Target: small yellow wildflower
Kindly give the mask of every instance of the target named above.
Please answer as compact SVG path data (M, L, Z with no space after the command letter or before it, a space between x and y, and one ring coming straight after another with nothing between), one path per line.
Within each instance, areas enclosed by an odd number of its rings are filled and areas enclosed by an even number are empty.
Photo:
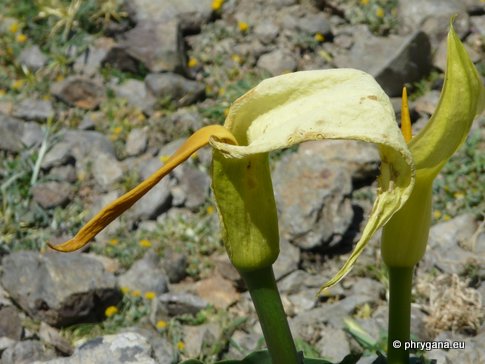
M224 95L226 91L224 87L220 87L218 91L218 96L222 96Z
M212 9L212 10L216 11L220 10L224 2L224 0L213 0L211 5Z
M131 290L127 287L121 287L120 289L123 294L125 295L129 293L130 291Z
M12 33L17 33L17 32L19 29L19 23L15 22L14 22L9 26L8 30Z
M65 78L62 74L58 74L55 79L57 82L63 81Z
M139 245L142 247L146 248L150 248L152 245L152 244L149 240L145 239L143 239L139 241Z
M208 206L206 210L206 211L208 215L212 215L214 213L215 209L212 205L210 206Z
M141 291L139 290L133 290L131 293L133 297L140 297L141 295Z
M447 214L445 214L443 218L444 221L449 221L451 218L451 216Z
M192 57L190 57L187 63L187 65L189 68L193 68L197 66L198 64L198 62L196 58Z
M158 329L162 329L166 328L168 324L167 323L167 322L163 320L159 320L156 324L156 328Z
M14 90L19 90L23 87L24 83L24 80L16 80L12 82L11 87Z
M163 155L159 157L159 159L162 163L166 163L169 159L171 157L167 155Z
M110 317L118 313L118 308L115 306L110 306L106 308L105 313L106 317Z
M110 239L108 242L108 244L115 246L116 245L120 242L119 241L118 239Z
M442 214L442 212L438 210L434 210L433 213L433 217L434 219L438 219L441 218Z
M19 43L25 43L27 40L27 36L25 34L21 33L18 33L16 37L16 41Z
M369 0L360 0L361 5L368 5L369 4Z
M180 351L184 350L185 346L185 344L181 341L180 340L177 344L177 347L179 351Z
M385 14L384 9L382 7L378 7L376 10L376 16L380 18L383 18Z
M0 89L0 96L4 96L6 94L6 90L4 89Z
M457 192L454 194L454 198L459 199L463 199L465 196L463 192Z
M241 64L242 62L242 58L237 54L233 54L231 57L232 61L238 64Z
M245 22L241 21L238 22L238 27L241 32L246 32L249 28L249 24Z
M113 134L115 135L119 135L123 130L124 129L120 126L118 126L113 129Z
M325 41L325 36L322 34L318 32L314 35L314 40L315 40L320 43Z
M152 291L147 291L146 293L145 291L144 297L149 300L154 300L152 299L156 298L156 293Z

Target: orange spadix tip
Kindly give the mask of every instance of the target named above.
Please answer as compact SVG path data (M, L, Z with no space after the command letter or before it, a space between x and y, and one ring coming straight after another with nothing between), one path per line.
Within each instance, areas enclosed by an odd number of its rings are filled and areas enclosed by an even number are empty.
M403 87L402 94L401 118L401 130L404 138L407 143L411 142L412 136L412 129L410 116L408 104L407 91L406 87Z

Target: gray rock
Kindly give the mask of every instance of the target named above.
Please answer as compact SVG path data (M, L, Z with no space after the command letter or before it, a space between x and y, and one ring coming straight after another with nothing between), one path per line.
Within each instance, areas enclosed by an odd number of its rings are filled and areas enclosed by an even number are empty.
M317 349L320 353L321 357L333 362L340 362L344 357L350 353L350 347L347 335L342 329L329 328L328 330L323 330L321 333L322 337L321 338L316 345Z
M279 31L279 26L275 23L271 21L263 22L261 22L256 25L253 30L256 37L264 44L268 44L272 42L278 35Z
M144 128L136 128L131 130L127 137L126 144L126 154L129 156L135 156L141 154L146 151L148 143L148 139L147 130Z
M21 140L25 147L29 148L32 147L39 146L42 142L45 137L45 133L42 129L40 125L35 122L27 122L23 124L23 131L22 135Z
M50 170L47 178L53 180L64 182L66 182L73 183L77 181L77 177L75 168L71 165L66 165L64 166L54 167Z
M134 327L127 330L127 332L134 332L143 336L147 338L153 350L153 354L152 355L156 361L157 364L171 364L175 363L177 359L177 355L173 347L169 341L165 338L161 336L159 332L156 332L152 330L143 329L138 327Z
M325 277L314 275L302 270L296 270L291 273L285 277L281 279L278 283L279 290L283 293L289 294L296 293L303 289L311 289L319 287L325 281ZM314 294L316 292L311 292Z
M156 100L151 94L147 92L144 82L139 80L133 79L129 79L122 83L123 84L113 86L113 90L118 97L126 99L129 104L135 107L137 107L141 110L148 113L152 111Z
M105 189L112 188L113 184L121 180L123 176L123 170L120 162L109 154L102 153L101 152L93 162L92 169L93 176L95 180L99 185Z
M106 154L115 158L114 148L112 142L105 136L99 132L78 130L62 130L57 136L57 141L46 154L41 165L43 169L49 169L53 167L67 164L74 161L76 164L76 169L86 171L88 166L101 154Z
M62 353L70 356L73 352L73 348L69 342L60 334L58 330L48 325L44 322L41 322L39 329L38 335L42 342L47 345L54 347Z
M464 342L465 348L463 349L449 349L451 350L433 349L426 354L428 358L436 360L436 364L461 363L481 363L485 362L485 332L482 331L481 333L474 337L468 337L450 332L444 332L434 339L434 341L439 341Z
M154 292L158 295L168 292L168 278L165 273L161 268L159 258L155 253L148 251L142 259L135 262L127 272L119 276L118 281L120 287L125 287L131 290L139 290L143 294L147 292ZM150 271L150 275L146 273Z
M429 0L423 1L417 0L399 1L398 11L398 15L402 25L401 26L409 31L426 28L425 30L432 39L435 45L435 39L438 43L446 34L451 16L467 11L462 1L450 0ZM427 25L423 24L428 21Z
M478 224L473 215L467 214L456 217L449 221L437 224L431 228L426 252L420 264L420 269L430 270L434 267L443 272L452 274L454 273L458 274L462 273L467 266L471 264L484 268L485 264L485 258L482 254L477 254L471 242L474 234L477 230ZM485 274L482 268L482 275Z
M485 36L485 15L480 15L482 16L474 16L470 18L471 24L473 28L475 31L476 32L483 36Z
M55 114L51 102L46 100L36 99L32 98L28 98L21 101L14 106L13 115L14 116L25 120L42 122L47 120L53 118Z
M315 13L308 13L297 22L297 28L304 32L314 35L313 34L319 33L323 35L328 35L331 31L330 26L330 22L325 14L321 12Z
M128 213L131 218L137 220L150 219L154 219L161 214L169 209L172 200L170 179L166 177L156 184L145 196L135 203ZM140 175L144 181L146 179L154 172L161 167L162 163L159 158L154 158L147 161L140 169Z
M15 253L5 256L2 263L4 271L0 281L12 298L23 310L36 319L44 321L53 326L60 326L93 320L99 320L104 318L104 310L107 306L115 304L121 299L121 294L115 287L116 281L113 275L105 272L102 264L81 254L66 254L50 253L43 255L28 251Z
M195 210L203 205L209 197L210 186L211 182L209 177L206 172L203 172L193 165L185 164L182 167L182 172L179 181L179 185L184 195L184 206L190 209Z
M130 363L137 364L157 364L152 355L152 348L147 338L137 333L131 332L127 332L118 334L102 336L85 342L76 349L71 357L63 358L59 358L44 362L34 362L31 364L79 364L83 363L98 364L126 364Z
M203 0L195 2L191 0L134 0L127 3L129 11L136 23L141 23L149 21L154 21L162 23L177 19L191 28L198 28L209 20L212 13L211 0Z
M116 45L113 39L109 38L101 37L101 38L94 40L91 45L89 45L85 51L78 57L74 63L73 68L75 72L83 75L89 77L95 76L97 74L111 49Z
M209 323L196 326L183 326L183 339L185 346L185 350L188 357L196 357L200 355L210 355L210 349L214 346L221 335L221 328L214 323Z
M207 302L195 295L190 293L166 293L158 297L159 301L165 309L170 316L173 316L185 314L195 314L207 306Z
M329 163L335 164L342 168L345 168L352 177L353 182L361 182L371 179L375 179L379 172L380 160L380 156L377 148L374 144L359 141L347 140L327 140L323 142L319 141L303 143L299 148L299 153L306 155L318 155Z
M37 45L32 45L34 46L27 47L22 50L19 56L19 60L20 64L26 67L30 70L34 72L45 66L47 62L47 57L45 56Z
M171 115L161 118L155 115L154 114L150 120L150 124L160 125L162 135L164 142L171 142L179 138L186 137L190 133L194 132L202 127L203 121L201 115L198 113L189 109L181 108ZM167 156L175 152L175 149L169 153L165 152L163 155ZM202 150L199 154L203 153Z
M345 170L328 164L320 154L307 153L303 150L284 157L276 164L273 174L274 188L279 213L282 238L304 249L319 248L328 248L338 244L352 222L353 214L351 203L348 197L351 191L351 177Z
M151 73L145 79L145 84L148 90L156 97L165 101L172 100L179 106L184 106L189 105L199 100L204 97L205 91L204 85L197 82L189 80L179 75L172 73Z
M273 266L273 270L275 275L276 280L279 280L297 269L300 261L300 250L285 239L280 239L280 252L278 257L276 261Z
M40 342L35 340L28 340L24 341L20 341L6 349L2 354L0 362L3 364L31 364L37 360L42 361L51 359L55 357L55 355L51 350L46 350Z
M430 116L433 114L439 101L440 95L440 91L435 90L431 90L425 94L417 99L414 103L414 107L415 111L421 114L426 114Z
M53 84L51 87L51 93L57 98L70 105L78 107L82 109L93 109L97 107L106 93L102 84L96 80L79 76L70 76L64 80Z
M70 184L66 182L61 182L52 181L48 182L39 183L33 186L32 189L33 200L38 203L41 207L46 209L53 208L59 206L65 206L69 203L71 196L73 192L73 188Z
M428 74L431 68L431 50L429 40L426 34L422 32L416 32L408 36L396 36L392 35L385 38L376 37L369 33L366 28L357 28L354 33L355 41L354 45L349 52L340 54L335 57L335 64L341 68L347 67L361 69L373 75L384 90L390 96L400 96L403 84L415 82L420 80Z
M287 299L291 304L290 310L285 308L286 313L291 316L300 314L301 312L305 312L315 307L317 302L317 298L315 294L315 289L311 290L303 290L287 296Z
M108 65L113 68L118 69L124 72L129 72L134 74L146 72L142 68L143 64L140 60L132 56L129 51L130 42L126 41L122 44L118 44L112 47L108 52L102 61L102 65Z
M240 330L236 330L233 334L229 343L229 349L227 355L223 358L234 360L242 360L246 355L246 353L254 352L258 348L261 337L261 335L252 332L248 332Z
M262 55L257 62L257 66L268 71L274 76L289 72L295 71L297 66L297 62L296 61L291 53L285 50L277 49L273 51Z
M17 153L21 151L24 147L22 140L22 136L24 131L24 124L21 120L15 119L5 115L0 114L0 150Z
M8 306L0 309L0 337L6 337L12 339L16 341L20 341L23 329L22 328L21 322L18 311L14 306Z
M0 353L2 353L7 349L10 347L11 347L17 343L17 341L9 338L5 336L1 337L0 338ZM1 361L1 354L0 356L0 363Z
M0 308L2 307L11 306L12 304L12 303L7 292L5 290L1 284L0 285Z
M137 24L137 26L124 34L124 39L120 42L120 46L126 51L128 55L139 61L152 72L160 72L164 71L175 72L180 72L185 68L184 53L184 47L179 25L177 19L165 22L145 21Z
M169 249L165 249L161 265L165 272L168 277L170 283L177 283L184 279L187 274L186 269L188 265L187 256L183 253L177 252Z

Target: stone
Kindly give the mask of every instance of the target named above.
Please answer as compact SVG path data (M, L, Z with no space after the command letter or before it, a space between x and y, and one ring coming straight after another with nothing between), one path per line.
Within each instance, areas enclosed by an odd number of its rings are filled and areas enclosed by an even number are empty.
M282 238L304 249L327 249L338 244L351 224L353 217L353 213L349 197L352 187L350 175L344 169L329 165L321 154L309 153L300 150L296 153L284 156L275 166L273 174L274 189L279 215Z
M123 38L120 42L120 46L125 50L127 54L140 62L151 72L182 72L185 67L183 38L182 38L178 21L176 19L165 22L156 21L145 21L138 23L136 27L123 34Z
M114 85L113 89L117 97L127 100L128 104L138 108L144 112L151 113L156 102L156 100L151 94L147 92L144 82L139 80L133 79L129 79L124 82L118 85Z
M70 183L64 182L49 181L36 184L32 187L32 192L33 200L39 204L42 208L47 209L54 208L59 206L64 207L70 202L72 193L73 193L73 188Z
M154 96L163 100L170 100L174 102L179 106L184 106L189 105L203 98L205 94L205 86L195 81L189 80L179 75L172 73L153 73L146 76L145 80L145 84L147 88Z
M408 83L416 82L427 76L431 69L431 49L428 37L425 33L419 31L406 36L391 35L385 38L377 37L373 35L365 28L360 28L355 30L354 36L355 40L354 46L348 52L336 55L335 60L335 64L340 68L355 68L363 70L375 77L377 81L388 95L392 97L401 95L402 85Z
M451 274L455 273L460 274L471 264L483 268L485 265L485 256L476 253L472 242L473 236L479 227L477 222L472 214L466 214L455 217L451 220L434 225L430 230L429 238L426 252L420 264L420 269L429 270L436 268L443 272ZM482 275L485 274L482 269Z
M134 74L144 74L146 71L144 64L138 59L131 55L128 49L129 44L125 40L125 44L118 44L112 47L107 53L102 62L102 66L108 66L119 70L124 72L128 72Z
M300 261L300 250L285 239L280 239L280 253L276 261L273 265L273 270L277 281L286 276L292 272L298 269L298 265Z
M214 275L208 278L200 280L195 284L195 290L199 297L200 297L217 308L226 309L238 301L239 295L231 282L218 275Z
M55 114L54 110L50 101L32 98L28 98L21 101L14 106L13 115L15 117L30 121L34 121L43 122L53 118Z
M51 93L57 98L69 105L78 107L78 108L90 110L96 108L104 97L105 93L103 85L99 82L93 79L80 76L71 76L62 81L54 83L51 87Z
M24 48L20 53L18 59L21 65L27 67L30 71L34 72L40 69L45 66L47 62L47 58L40 49L37 45L35 45L28 47Z
M147 292L154 292L158 295L168 292L168 279L165 273L161 268L158 256L154 253L149 251L144 255L143 259L136 261L127 272L119 276L118 281L120 287L141 291L142 295ZM148 275L147 272L151 272Z
M4 351L1 357L0 363L5 364L31 364L38 361L46 361L55 357L54 352L50 350L46 350L40 342L36 340L26 340L24 341L20 341L11 346Z
M300 19L297 24L297 28L302 31L308 33L312 35L319 33L325 36L331 34L330 23L326 15L322 12L318 12L312 13L305 14L305 16Z
M184 196L184 206L192 210L195 210L201 207L207 200L209 196L210 186L211 182L207 173L200 170L195 166L187 164L183 164L181 174L179 181L179 185Z
M187 274L186 270L188 265L187 256L183 253L179 252L166 248L164 252L162 260L161 265L164 270L165 271L170 283L177 283L184 279Z
M0 285L0 308L2 307L11 306L12 304L12 303L7 292L5 290L1 284Z
M75 61L73 67L74 71L79 74L89 77L95 76L101 68L108 54L112 48L116 46L116 42L111 38L101 37L102 38L95 39L79 56Z
M23 124L23 131L22 135L21 140L24 146L28 148L39 146L44 140L46 136L45 132L44 132L39 124L35 122L27 122Z
M82 254L68 254L48 253L44 255L27 251L21 251L9 255L3 258L3 274L0 281L12 298L21 308L34 318L45 322L53 326L62 326L80 322L98 321L105 318L104 311L106 307L116 304L121 298L121 294L116 287L116 281L113 275L105 272L101 263L86 257Z
M183 339L185 346L185 351L188 357L196 357L202 354L210 355L210 349L216 344L222 333L221 328L217 325L213 323L209 323L196 326L183 326Z
M48 178L55 181L59 181L64 182L73 183L77 181L77 177L75 168L71 165L64 165L66 166L62 166L54 167L49 171Z
M240 291L245 290L245 284L241 277L239 273L231 262L227 254L223 253L225 254L218 255L213 258L213 261L215 265L216 273L220 275L227 280L231 281L232 284Z
M153 350L152 356L156 361L157 364L174 364L177 360L177 354L170 342L169 343L168 339L160 335L160 333L153 330L145 329L138 327L133 327L126 330L128 332L134 332L143 336L147 339L151 346Z
M77 171L87 172L89 164L91 164L101 154L106 154L115 158L114 148L112 143L107 137L100 133L95 131L73 130L62 129L57 135L57 141L46 154L40 166L44 169L49 169L53 167L58 166L75 163Z
M106 190L112 188L114 184L120 181L124 175L124 172L122 168L121 163L115 158L109 154L102 153L101 152L93 162L92 169L92 173L95 180L98 184Z
M127 3L129 12L136 23L143 23L149 21L154 21L162 23L177 19L191 29L200 28L201 25L209 21L212 14L212 0L203 0L195 2L191 0L134 0Z
M373 144L360 141L348 140L327 140L323 141L314 141L302 143L299 148L299 153L306 155L313 155L318 154L320 157L325 159L327 163L335 163L340 167L346 169L351 176L354 184L376 179L379 173L380 161L380 156L377 147Z
M69 342L60 334L58 330L50 326L44 322L41 322L39 329L38 335L41 341L46 344L55 348L62 353L70 356L73 352L73 348Z
M332 362L338 362L342 361L344 357L350 353L350 347L348 339L346 333L341 329L330 328L329 330L322 330L321 334L321 338L316 345L317 350L320 352L321 357L326 359Z
M71 357L61 358L43 362L36 361L31 364L76 364L80 363L101 364L125 364L129 363L138 364L158 364L152 356L153 349L147 338L135 332L126 332L112 335L107 335L89 340L77 347Z
M127 137L126 144L126 154L129 156L136 156L141 154L145 152L148 144L148 139L147 130L144 128L136 128L131 130Z
M242 360L246 356L245 354L255 351L258 349L261 336L252 332L248 332L241 330L236 330L232 335L231 339L229 342L229 349L227 355L224 357L227 359L236 360Z
M430 116L433 114L438 104L441 92L437 90L432 90L419 97L414 103L414 107L415 111L421 114L426 114Z
M20 341L22 334L23 329L22 328L21 322L18 311L14 306L7 306L0 309L0 337L6 337L12 339L16 341Z
M24 123L20 120L1 114L0 115L0 150L16 153L20 152L24 147L22 140L22 136L24 131Z
M152 188L149 192L133 205L128 212L128 214L133 220L155 219L164 212L168 210L171 206L172 196L170 191L171 187L171 183L169 178L164 178ZM159 158L154 158L147 161L140 169L140 175L143 180L147 179L149 176L161 167L162 163Z
M281 74L295 71L297 66L297 62L296 61L291 53L285 50L279 49L270 52L262 55L257 62L257 67L261 68L269 72L274 76L281 75Z
M261 22L256 25L253 30L256 37L264 44L268 44L274 41L277 36L278 36L279 30L279 26L275 23L271 21L266 21L268 22Z
M159 296L158 299L167 312L170 316L174 316L186 314L195 314L206 307L208 303L206 301L195 295L190 293L166 293Z
M177 139L184 137L193 132L201 128L203 124L201 115L199 113L189 109L181 108L171 115L161 118L154 114L150 119L150 123L154 123L156 125L160 125L160 131L164 142L172 142ZM165 156L168 156L172 153L164 153ZM198 155L203 154L202 150L200 154L198 151Z

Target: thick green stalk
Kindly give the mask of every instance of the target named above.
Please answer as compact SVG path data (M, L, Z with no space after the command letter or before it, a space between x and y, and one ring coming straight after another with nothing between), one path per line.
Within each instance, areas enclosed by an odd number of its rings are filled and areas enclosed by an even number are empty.
M388 364L409 364L409 351L405 349L405 343L410 341L411 298L412 280L414 267L389 267L390 295L388 333Z
M289 327L277 287L272 267L269 266L264 268L253 271L240 273L247 286L255 307L260 322L267 346L269 352L271 356L273 364L300 364L295 346Z

